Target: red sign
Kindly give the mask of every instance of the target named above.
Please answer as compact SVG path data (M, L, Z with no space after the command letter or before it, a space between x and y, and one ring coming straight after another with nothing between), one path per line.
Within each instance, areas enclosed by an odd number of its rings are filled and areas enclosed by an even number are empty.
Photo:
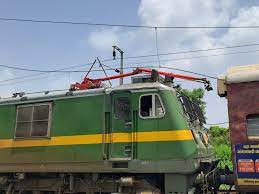
M251 173L255 172L255 164L253 160L251 159L239 159L238 162L238 172ZM258 161L256 169L258 168L258 173L259 171L259 161Z
M255 162L255 168L257 173L259 173L259 159L256 159Z

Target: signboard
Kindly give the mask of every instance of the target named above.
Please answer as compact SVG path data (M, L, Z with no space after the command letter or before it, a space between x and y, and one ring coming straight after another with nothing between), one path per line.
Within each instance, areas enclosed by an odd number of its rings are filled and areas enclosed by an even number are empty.
M236 166L237 181L238 185L259 185L259 144L239 144L235 145L235 156L236 162L237 168Z

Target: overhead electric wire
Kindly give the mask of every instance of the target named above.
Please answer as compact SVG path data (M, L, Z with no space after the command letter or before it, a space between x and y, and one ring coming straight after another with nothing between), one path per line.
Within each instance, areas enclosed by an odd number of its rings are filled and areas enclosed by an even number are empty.
M213 76L206 74L199 73L187 70L177 68L164 66L162 66L159 68L170 69L183 72L189 73L205 77L213 79L219 79L215 76Z
M259 52L259 50L252 50L248 51L240 51L234 52L224 53L209 55L205 55L190 57L177 58L171 59L169 59L159 60L164 62L180 60L192 59L208 57L223 56L227 55L240 54L251 53L255 52ZM60 73L77 72L87 72L85 71L79 71L75 70L73 71L55 70L42 70L36 69L22 68L11 66L5 65L1 65L0 63L0 67L2 67L10 69L25 71L39 72L42 73ZM150 63L159 62L156 60L152 61L148 61L136 62L131 62L131 64L137 64ZM75 66L72 68L77 67L83 66L86 64L82 65ZM71 68L73 67L69 67L69 69ZM66 69L68 69L67 67Z
M45 74L47 74L47 72L40 72L42 73L27 75L19 77L13 78L2 80L0 80L0 84L2 82L6 82L15 80L22 79L26 78L33 77ZM80 67L88 65L90 65L93 63L88 63L79 65L65 67L63 68L57 69L57 71L60 71L73 68ZM101 61L102 62L114 61L113 60L115 59L108 59ZM67 73L69 72L64 72Z
M17 70L24 71L38 72L43 73L55 73L62 72L60 73L65 72L63 73L72 72L79 72L77 71L64 71L65 69L69 69L77 67L85 66L86 65L90 65L88 64L78 65L65 68L62 69L64 70L43 70L35 69L23 68L12 66L4 65L0 64L0 67L4 67L5 68ZM104 60L107 61L109 60ZM83 71L86 72L88 71Z
M157 28L164 29L258 29L259 27L259 25L236 26L169 26L149 25L141 25L121 24L104 23L86 22L66 21L50 20L46 20L30 19L12 18L0 17L0 21L11 22L9 21L16 22L20 22L39 23L58 24L75 25L80 25L95 26L110 27L114 27L133 28L144 28L153 29Z
M156 54L144 55L132 56L124 57L124 59L128 59L141 58L152 57L156 57L157 55L162 56L171 55L184 54L191 53L202 52L209 51L222 50L226 49L239 48L253 46L259 46L259 43L253 43L255 44L250 44L236 45L232 46L218 47L214 48L200 49L195 50L181 51L176 52L160 53Z
M41 75L44 73L64 73L83 72L87 72L85 71L80 71L76 70L72 71L56 70L39 70L33 69L19 68L11 66L4 65L0 65L1 66L7 68L19 70L27 71L41 72L41 74L37 74L37 75ZM245 51L226 53L212 55L208 55L198 56L186 58L176 58L174 59L160 60L164 62L172 61L181 60L198 58L211 57L219 56L224 55L242 54L246 53L259 52L259 50L253 50L249 51ZM159 61L145 61L141 62L132 62L131 64L144 64L157 62ZM207 76L205 77L216 79L216 78L217 77L208 75L202 74L200 75L205 76ZM76 67L85 66L85 64L83 65L79 65L71 67L63 68L64 69L68 69ZM17 78L11 78L13 79L5 80L0 80L0 82L4 82L16 79ZM179 69L177 70L187 72L187 70ZM191 73L196 74L198 73L189 71L188 73ZM107 60L103 60L106 61L110 61L114 59L109 59ZM30 77L33 76L37 76L35 75L29 75ZM164 69L167 66L163 66ZM23 78L27 77L25 76L21 77ZM109 70L114 70L113 68ZM99 71L98 69L97 71Z
M225 55L242 54L255 52L259 52L259 50L252 50L250 51L244 51L236 52L224 53L212 55L208 55L198 56L186 58L177 58L173 59L161 60L159 60L165 62L172 61L181 60L192 59L208 57L212 57ZM19 68L11 66L4 65L0 65L1 66L7 68L19 70L28 71L41 72L41 74L37 74L37 75L41 75L44 73L70 73L81 72L85 72L87 71L82 71L76 70L72 71L56 70L39 70L33 69ZM159 61L143 61L141 62L133 62L130 64L145 64L157 62ZM63 68L64 69L68 69L76 67L85 66L85 64L83 65L79 65L71 67ZM4 82L16 79L17 78L11 78L13 79L1 80L0 81L0 82ZM213 76L207 75L206 77L215 79L215 76ZM179 69L177 70L187 72L187 70ZM113 59L108 59L110 60L103 60L106 61L110 61ZM29 75L30 77L33 76L37 76L35 75ZM196 74L198 73L194 72L192 73ZM25 76L21 77L23 78L27 77ZM110 70L114 70L113 68ZM191 73L191 71L188 72ZM205 76L205 74L202 75ZM167 66L162 66L165 67ZM126 63L125 65L127 65ZM18 77L17 79L19 79Z
M239 51L235 52L224 53L209 55L205 55L190 57L175 58L169 59L160 59L161 62L175 61L179 60L194 59L210 57L222 56L238 54L243 54L250 53L259 52L259 48L258 50L243 51ZM131 64L137 64L150 63L154 63L159 61L157 60L154 60L150 61L145 61L135 62L131 62Z
M174 52L164 53L160 53L159 56L168 55L180 54L193 53L205 51L209 51L226 49L235 48L239 48L251 46L259 46L259 43L255 43L253 44L247 44L230 46L214 48L203 49L184 51ZM14 81L12 80L22 79L26 78L33 77L49 73L48 71L43 71L43 72L35 74L27 75L14 78L6 79L4 80L0 80L0 84L2 82ZM93 63L87 63L85 64L78 65L72 66L70 66L58 69L55 71L60 71L73 68L80 67L92 64ZM124 59L142 58L147 57L157 56L157 54L152 54L150 55L144 55L134 56L124 57ZM105 59L107 60L103 60L100 62L105 62L114 61L114 59ZM146 61L144 62L141 63L155 62L159 62L157 61ZM115 60L119 59L120 58L116 58ZM178 60L180 59L175 59ZM25 68L20 68L23 69ZM205 57L204 55L203 57ZM197 58L196 56L195 58ZM184 59L186 59L185 57ZM189 57L188 59L190 59ZM104 66L106 66L105 64ZM8 68L7 66L6 68ZM109 68L111 68L110 66Z
M43 77L37 78L25 80L18 81L4 84L1 84L0 87L2 86L6 86L12 84L18 84L23 83L28 81L41 79L46 77L50 77L49 76L45 76ZM82 71L78 70L80 71L68 71L64 73L85 73L88 71L86 70ZM123 69L133 69L138 67L140 66L132 66L128 67L124 67ZM99 69L93 69L92 72L102 72L103 70ZM142 66L140 67L150 68L157 67L155 66ZM110 68L108 69L109 68L105 69L107 71L114 71L114 68ZM41 73L41 75L45 74L47 73Z
M55 70L45 70L47 71L43 70L29 69L23 69L21 70L28 71L40 72L47 73L80 73L80 72L84 73L84 72L88 73L89 71L87 70L73 70L69 71ZM98 71L102 72L103 70L101 69L94 69L90 71L92 72L100 72ZM135 66L133 67L125 67L122 69L136 68L140 66ZM104 70L109 70L115 71L115 69L113 68L108 68ZM9 66L5 68L9 68L14 69L13 67ZM156 66L151 66L154 67ZM2 66L1 64L0 66ZM17 69L16 67L15 69Z
M222 121L224 122L212 123L205 123L205 125L214 126L212 125L217 125L228 124L232 122L235 122L233 121L224 121L226 122Z

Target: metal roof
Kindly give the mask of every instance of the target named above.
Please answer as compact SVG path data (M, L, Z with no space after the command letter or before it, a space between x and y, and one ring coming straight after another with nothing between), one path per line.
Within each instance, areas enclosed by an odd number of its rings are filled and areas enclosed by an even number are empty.
M84 90L76 91L67 91L49 92L43 93L45 92L34 94L26 95L26 92L21 98L20 96L0 99L0 105L13 104L23 104L28 103L41 102L50 100L65 99L81 97L88 96L101 95L106 93L107 94L117 91L139 91L152 89L167 90L174 90L174 89L157 82L153 82L155 83L146 83L126 84L110 88L101 88Z

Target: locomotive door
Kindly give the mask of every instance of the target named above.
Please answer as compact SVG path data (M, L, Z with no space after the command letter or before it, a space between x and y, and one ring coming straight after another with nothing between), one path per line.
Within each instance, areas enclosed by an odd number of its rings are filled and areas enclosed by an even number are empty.
M132 123L132 110L131 93L129 92L116 92L112 94L112 109L111 124L110 143L110 147L109 151L110 155L110 160L131 160L132 156Z

